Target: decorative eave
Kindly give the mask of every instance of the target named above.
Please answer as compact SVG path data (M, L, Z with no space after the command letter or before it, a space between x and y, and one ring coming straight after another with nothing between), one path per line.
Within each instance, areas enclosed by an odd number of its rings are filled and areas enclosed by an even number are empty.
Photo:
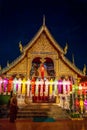
M23 47L23 50L26 52L35 42L39 37L41 34L41 33L45 32L50 41L52 42L53 46L57 47L56 48L59 52L64 54L64 51L56 41L53 37L50 32L46 26L47 25L42 25L39 30L30 42L29 41L27 45Z
M82 71L75 66L75 64L74 64L63 55L61 55L62 60L75 72L80 76L82 76L80 77L84 76L83 71Z
M24 52L23 54L22 54L18 57L12 62L8 65L10 66L7 66L0 71L0 75L3 74L4 74L8 71L15 66L24 58L25 54Z

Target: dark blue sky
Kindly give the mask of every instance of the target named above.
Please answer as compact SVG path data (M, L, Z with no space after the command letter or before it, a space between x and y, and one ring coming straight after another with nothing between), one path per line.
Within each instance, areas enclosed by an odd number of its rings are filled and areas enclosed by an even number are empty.
M18 44L21 40L23 45L26 45L28 41L30 41L36 33L42 24L43 20L43 16L45 13L46 20L46 24L51 33L55 39L60 45L62 47L66 46L65 45L67 41L69 46L68 52L66 56L68 59L72 61L72 54L74 54L75 63L76 65L79 69L83 69L84 64L86 64L87 66L87 0L43 0L45 1L37 0L0 0L0 66L5 67L7 63L7 61L11 62L17 58L20 54L20 53Z

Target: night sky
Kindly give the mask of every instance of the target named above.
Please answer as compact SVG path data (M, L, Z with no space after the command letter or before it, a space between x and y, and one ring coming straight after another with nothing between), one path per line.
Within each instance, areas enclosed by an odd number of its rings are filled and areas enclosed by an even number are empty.
M65 46L67 41L69 47L68 52L66 56L71 62L72 60L72 53L74 56L75 64L78 68L82 70L85 63L87 66L87 0L0 0L0 64L2 68L6 66L8 60L10 64L14 60L19 56L20 56L19 46L19 42L22 41L23 46L27 44L35 35L40 27L42 26L43 22L43 15L45 15L46 21L46 25L54 38L60 45L63 49Z

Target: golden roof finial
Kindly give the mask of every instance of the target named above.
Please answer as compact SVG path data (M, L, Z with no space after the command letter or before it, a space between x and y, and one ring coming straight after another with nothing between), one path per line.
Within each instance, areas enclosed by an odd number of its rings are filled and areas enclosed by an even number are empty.
M72 54L72 61L74 65L75 63L74 58L74 54Z
M9 65L9 61L7 61L7 67L9 67L10 63Z
M45 26L45 15L43 15L43 26Z
M84 64L83 70L83 74L86 75L86 65Z
M0 70L2 70L1 64L0 66Z
M65 55L66 54L68 49L68 43L66 43L64 50Z
M19 47L21 54L23 52L23 48L21 40L19 43Z

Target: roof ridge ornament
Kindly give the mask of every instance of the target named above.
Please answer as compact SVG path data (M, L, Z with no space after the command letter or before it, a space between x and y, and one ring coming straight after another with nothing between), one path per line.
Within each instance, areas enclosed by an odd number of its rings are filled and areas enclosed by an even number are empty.
M0 64L0 72L2 70L2 66Z
M64 48L64 53L67 54L68 47L68 43L67 42Z
M45 26L45 15L43 15L43 26Z
M7 67L11 66L10 65L8 60L7 63Z
M73 65L75 65L74 54L72 54L72 59Z
M84 64L83 70L83 74L86 75L86 64Z
M21 54L23 52L23 48L21 40L19 43L19 47Z

